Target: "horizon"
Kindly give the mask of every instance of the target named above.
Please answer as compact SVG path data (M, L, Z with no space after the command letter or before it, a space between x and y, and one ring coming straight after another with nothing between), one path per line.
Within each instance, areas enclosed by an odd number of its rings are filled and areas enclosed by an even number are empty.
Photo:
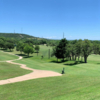
M23 34L23 35L29 35L29 36L32 36L33 35L25 34L25 33L2 33L1 31L0 34ZM51 38L43 38L43 39L48 39L48 40L60 40L63 39L62 37L61 39L51 39ZM66 40L73 41L73 40L79 40L79 39L67 39L67 38L65 38ZM90 40L90 41L100 41L100 40ZM36 38L41 38L41 37L36 37ZM85 39L81 39L81 40L85 40ZM35 36L33 36L34 38ZM88 39L89 40L89 39Z
M16 33L27 34L36 37L51 39L57 39L59 40L63 38L63 32L65 36L64 37L69 40L82 39L82 40L86 39L93 40L100 40L100 29L99 31L100 25L100 17L99 19L100 11L100 1L98 0L72 0L68 1L64 0L63 1L59 0L47 0L49 1L41 0L17 0L1 0L0 7L1 7L0 12L1 12L1 16L0 17L1 21L0 28L1 26L0 33Z

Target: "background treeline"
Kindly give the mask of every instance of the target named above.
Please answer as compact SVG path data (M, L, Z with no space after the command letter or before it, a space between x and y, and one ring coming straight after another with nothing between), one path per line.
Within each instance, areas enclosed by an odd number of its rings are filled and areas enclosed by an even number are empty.
M83 40L80 39L78 40L69 41L65 39L61 39L63 40L60 40L59 44L53 48L53 51L51 56L55 56L57 59L58 62L58 59L63 59L63 62L66 57L66 60L75 60L75 62L77 58L79 61L80 56L82 61L84 57L84 62L87 63L87 59L90 54L100 54L100 41L91 41L87 39Z
M42 45L46 44L48 46L55 46L58 42L60 40L56 40L41 38L32 36L24 34L16 33L0 33L0 37L8 39L14 40L14 41L16 44L18 40L19 41L35 44L33 45Z
M16 41L14 39L10 39L2 37L0 37L0 48L5 49L9 49L11 51L13 49L14 49Z
M49 46L53 47L53 51L51 56L55 56L58 59L63 59L64 62L65 58L67 59L65 60L76 60L80 58L80 56L82 61L84 57L84 62L88 62L87 61L88 56L92 53L93 54L100 54L100 41L84 40L68 40L64 39L60 40L56 40L41 38L30 36L25 34L11 33L0 33L0 48L8 50L10 50L10 51L14 49L15 46L16 48L16 50L21 52L22 53L24 52L25 53L29 56L30 53L36 52L38 56L38 53L40 49L39 45L46 45L47 47Z
M30 53L34 53L35 50L37 53L38 54L40 47L39 49L39 45L34 45L33 47L33 43L28 41L27 40L23 42L24 41L19 40L21 41L14 40L16 39L10 38L0 37L0 48L4 50L8 50L12 51L16 46L16 51L20 51L22 55L22 52L28 55L28 57Z

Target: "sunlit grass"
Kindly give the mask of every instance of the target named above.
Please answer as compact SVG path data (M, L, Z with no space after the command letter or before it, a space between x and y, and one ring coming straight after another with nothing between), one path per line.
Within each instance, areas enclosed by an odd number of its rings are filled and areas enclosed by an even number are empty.
M18 59L20 57L13 55L0 51L0 61L5 61L9 60Z
M2 80L15 77L27 74L31 72L33 71L22 69L22 67L21 69L19 65L11 64L10 64L6 62L0 62L0 80Z
M0 96L1 100L41 100L100 100L100 56L98 55L90 55L88 58L88 63L75 63L75 61L71 61L61 62L61 64L59 59L59 63L56 62L56 58L53 57L53 58L48 59L48 53L46 53L44 58L42 60L40 54L43 54L44 51L49 49L45 46L41 46L41 51L39 55L37 56L38 55L34 53L32 56L33 57L25 58L21 59L23 60L16 61L27 65L29 67L36 69L46 70L50 70L55 71L61 73L62 69L65 68L65 74L61 76L56 77L52 77L36 79L26 81L22 82L15 83L2 86L0 86ZM16 53L18 54L20 53L15 51Z

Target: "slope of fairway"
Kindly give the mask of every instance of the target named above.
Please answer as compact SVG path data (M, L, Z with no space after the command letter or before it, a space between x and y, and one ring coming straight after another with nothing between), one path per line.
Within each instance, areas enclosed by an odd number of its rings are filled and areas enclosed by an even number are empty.
M25 64L29 67L34 69L49 70L55 71L61 73L62 69L65 68L65 72L66 74L77 75L82 75L86 76L89 75L94 76L98 76L100 73L100 65L99 61L100 62L99 60L95 61L95 60L93 62L93 59L96 59L96 58L100 59L100 56L94 55L90 55L88 58L88 63L83 63L70 65L70 63L74 63L74 61L69 61L62 63L56 63L52 62L49 60L41 59L43 60L34 57L26 58L24 58L18 61L16 61L14 62Z
M5 52L0 51L0 61L5 61L9 60L18 59L18 57L14 55L9 54Z
M1 100L33 100L99 100L100 98L100 80L99 78L100 76L92 76L74 75L67 75L67 74L62 77L55 77L49 78L37 79L21 82L7 85L1 86L0 87L0 96Z
M11 64L10 64L6 62L0 62L0 80L2 80L15 77L27 74L31 72L33 71L22 69L22 67L21 69L19 65Z
M33 56L28 58L26 57L25 56L22 60L16 61L27 65L28 67L38 69L52 70L57 72L61 73L61 72L64 66L65 70L65 74L59 77L54 77L35 79L31 80L17 83L0 86L0 96L1 100L13 100L11 99L18 100L100 100L100 56L98 55L90 55L88 58L88 63L84 64L86 63L75 64L74 65L74 61L69 61L61 63L58 63L54 62L54 58L49 59L47 58L41 59L41 56L39 55L33 54ZM72 62L73 64L71 64ZM9 91L11 92L8 92Z

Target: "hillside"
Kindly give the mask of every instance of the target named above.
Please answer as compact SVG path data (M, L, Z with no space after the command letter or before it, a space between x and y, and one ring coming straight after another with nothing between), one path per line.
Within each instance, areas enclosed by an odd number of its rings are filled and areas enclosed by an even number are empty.
M29 39L33 39L36 38L36 37L25 34L15 33L0 33L0 37L11 38L19 39L22 38L27 39L25 38Z
M4 37L5 38L9 40L11 39L11 40L15 41L15 43L19 41L25 42L29 43L30 42L34 44L39 44L37 45L42 44L47 44L51 46L53 46L59 42L59 40L48 39L44 38L36 37L26 34L16 33L0 33L0 38Z
M37 37L32 36L27 34L15 33L0 33L0 37L11 38L19 40L22 39L20 40L25 39L40 40L52 40L54 39L49 39Z

